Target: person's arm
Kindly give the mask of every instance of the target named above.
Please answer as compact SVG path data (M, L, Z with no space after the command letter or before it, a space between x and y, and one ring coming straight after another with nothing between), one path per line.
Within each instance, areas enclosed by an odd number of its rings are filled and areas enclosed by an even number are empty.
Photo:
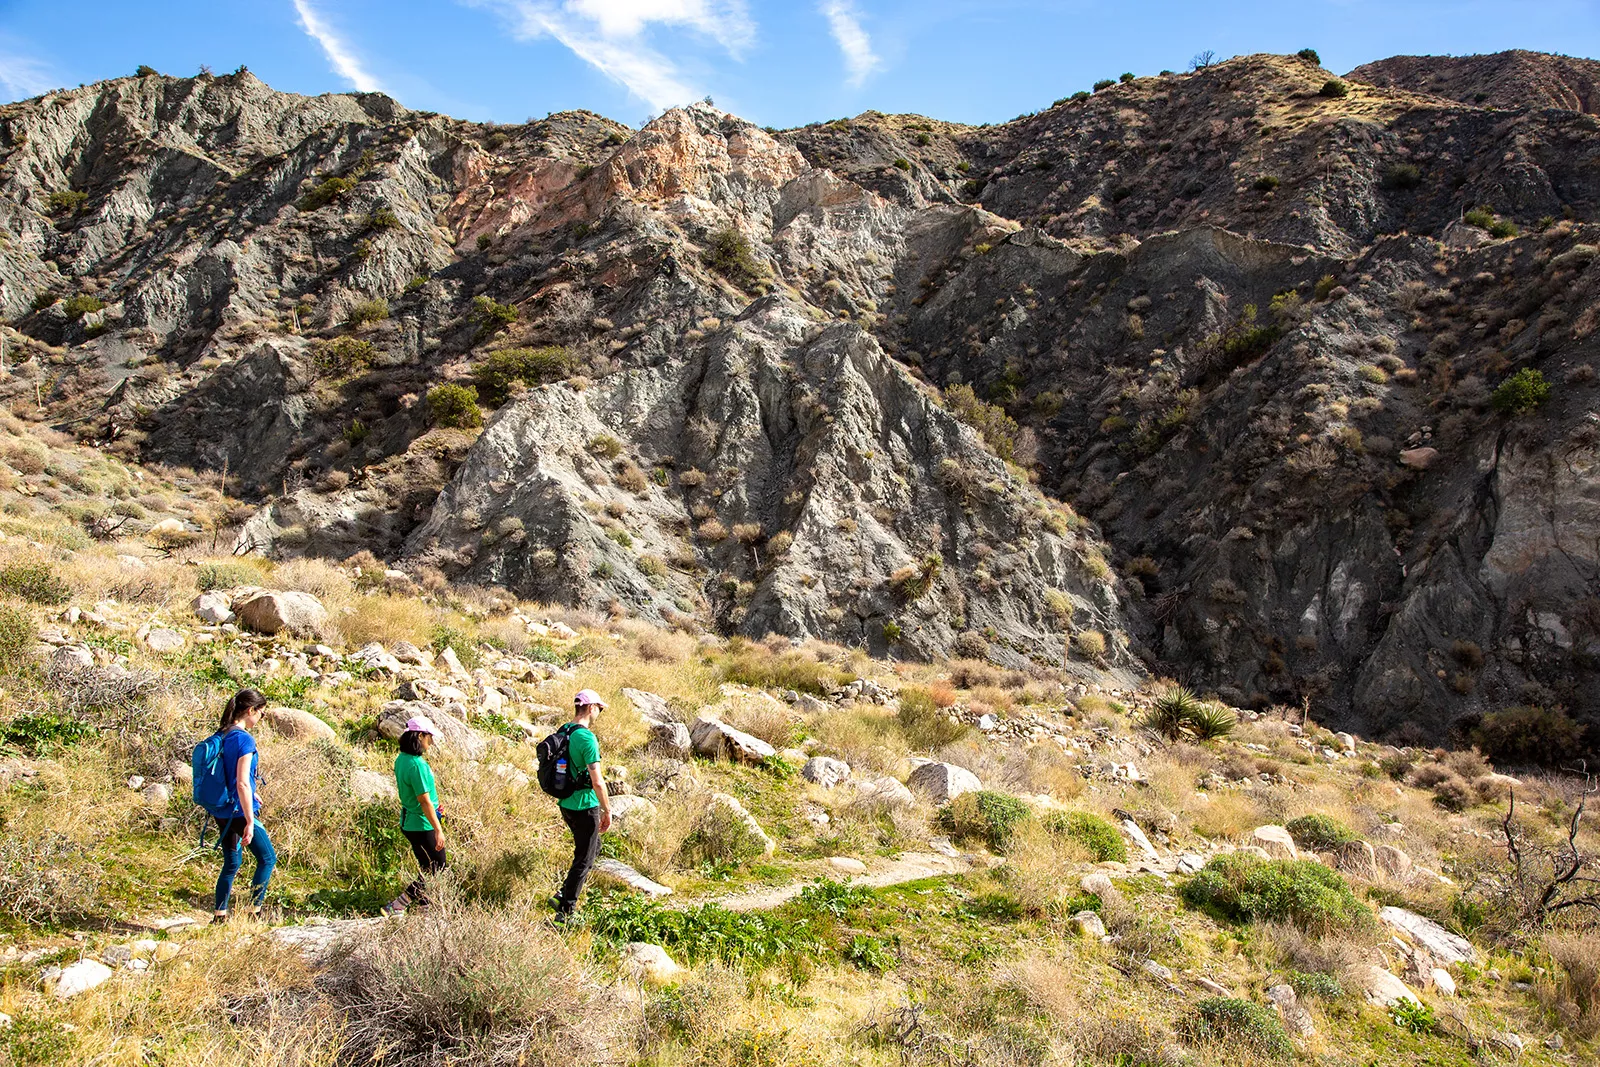
M434 839L432 847L437 851L443 849L443 830L436 806L430 794L424 791L416 798L426 818L433 828Z
M609 830L612 821L611 816L609 796L606 788L601 763L597 760L589 765L588 771L592 787L596 793L600 804L601 814L599 830L603 833Z
M254 823L253 815L254 801L249 772L255 754L251 753L242 753L236 762L236 792L245 824L242 839L243 844L247 846L252 842Z

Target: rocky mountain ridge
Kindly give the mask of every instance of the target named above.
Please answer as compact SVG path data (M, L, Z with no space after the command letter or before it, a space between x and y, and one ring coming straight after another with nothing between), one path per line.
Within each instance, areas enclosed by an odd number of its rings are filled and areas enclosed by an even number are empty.
M121 79L0 108L4 305L30 363L9 384L12 399L123 455L226 472L232 489L264 500L242 547L343 557L363 548L530 595L752 634L814 635L920 657L946 654L1169 672L1245 706L1310 699L1321 716L1365 730L1435 736L1512 703L1562 704L1583 721L1600 713L1586 685L1600 631L1590 620L1600 552L1581 535L1592 519L1592 269L1600 129L1581 110L1505 109L1331 76L1302 57L1247 56L1188 75L1137 79L1002 125L977 128L876 113L776 134L704 105L670 111L639 132L581 112L514 127L480 126L407 110L377 95L304 98L275 93L250 76ZM428 395L442 383L472 384L497 410L484 431L447 425ZM1492 390L1524 366L1559 384L1546 403L1516 419L1494 408Z

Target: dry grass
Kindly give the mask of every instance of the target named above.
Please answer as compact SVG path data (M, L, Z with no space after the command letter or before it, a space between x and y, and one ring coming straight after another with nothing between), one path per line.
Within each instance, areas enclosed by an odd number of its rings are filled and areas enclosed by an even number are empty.
M438 616L437 610L413 598L378 593L353 597L333 621L343 639L354 648L375 641L387 646L403 639L424 648L428 645L431 631Z
M1566 1028L1585 1038L1592 1038L1600 1033L1600 932L1590 931L1581 933L1559 933L1546 935L1543 948L1560 971L1554 980L1541 984L1541 998Z
M845 760L856 772L871 771L886 775L897 772L909 751L909 746L899 728L892 709L859 704L848 708L823 713L808 720L808 730L820 741L819 753Z
M672 791L655 797L656 811L654 817L629 823L624 836L625 852L628 860L645 873L659 880L670 875L683 852L685 843L698 827L706 807L705 795L684 791Z
M280 589L304 592L317 598L326 605L347 603L354 594L355 586L352 580L335 566L323 560L311 558L298 558L281 563L273 569L271 577L274 584Z
M1076 894L1078 881L1073 875L1093 860L1088 851L1075 841L1049 832L1035 818L1025 821L1014 830L1006 850L1006 863L999 874L1007 887L1029 913L1037 915L1049 914L1059 902Z

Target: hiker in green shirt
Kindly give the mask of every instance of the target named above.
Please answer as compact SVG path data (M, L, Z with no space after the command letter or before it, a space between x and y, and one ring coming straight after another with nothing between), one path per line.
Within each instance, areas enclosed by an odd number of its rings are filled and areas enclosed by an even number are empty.
M442 869L447 862L434 777L425 755L431 748L437 734L436 726L424 715L409 719L399 742L400 752L394 763L396 784L401 803L401 829L412 848L420 867L420 874L401 894L382 909L386 916L402 915L412 904L424 909L430 904L425 892L424 879Z
M568 736L568 773L579 782L587 779L589 785L558 801L562 816L574 837L573 860L561 890L554 900L558 921L564 921L572 914L584 884L595 862L599 849L600 837L611 825L610 801L603 778L598 742L590 727L606 705L594 691L586 689L576 693L573 726Z

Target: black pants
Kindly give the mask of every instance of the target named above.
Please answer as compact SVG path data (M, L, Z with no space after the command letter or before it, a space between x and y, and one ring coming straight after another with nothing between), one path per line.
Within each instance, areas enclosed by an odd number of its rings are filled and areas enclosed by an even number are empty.
M401 830L412 848L420 869L420 874L403 892L400 899L408 903L413 902L426 906L429 902L424 889L425 877L445 868L446 862L446 849L434 847L434 832L431 828L426 830Z
M574 847L572 863L558 897L557 911L569 915L574 909L585 882L597 858L601 835L599 830L601 809L597 806L576 812L562 807L560 814L573 835Z

